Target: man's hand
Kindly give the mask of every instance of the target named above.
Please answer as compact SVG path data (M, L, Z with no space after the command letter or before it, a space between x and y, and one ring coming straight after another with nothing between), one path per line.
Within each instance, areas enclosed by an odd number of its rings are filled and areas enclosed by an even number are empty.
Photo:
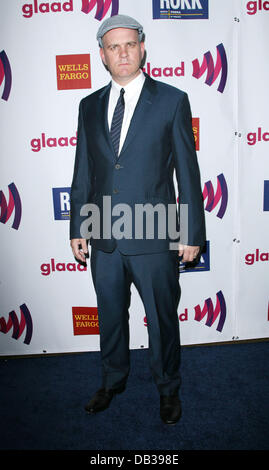
M88 250L87 243L86 239L72 239L70 243L72 250L73 253L75 257L76 258L82 262L85 263L86 257L85 255L88 254Z
M191 246L179 244L179 256L183 256L182 261L183 262L190 262L194 261L198 254L199 254L200 248L199 246Z

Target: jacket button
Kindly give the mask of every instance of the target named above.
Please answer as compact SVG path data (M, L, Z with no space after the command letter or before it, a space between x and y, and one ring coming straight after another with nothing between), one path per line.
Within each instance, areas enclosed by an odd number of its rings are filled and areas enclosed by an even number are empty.
M120 191L118 189L114 189L113 192L115 194L116 194Z
M121 168L121 165L120 164L116 164L115 166L115 170L116 168L117 170Z

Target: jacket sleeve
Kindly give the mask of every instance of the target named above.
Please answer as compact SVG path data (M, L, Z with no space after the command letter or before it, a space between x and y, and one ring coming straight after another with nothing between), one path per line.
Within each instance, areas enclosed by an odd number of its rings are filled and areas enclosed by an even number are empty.
M178 188L179 204L187 205L187 213L188 217L181 218L180 224L188 222L187 232L185 227L180 226L180 230L187 234L187 239L184 243L188 245L202 247L206 241L204 206L202 193L201 189L200 174L195 147L194 135L193 134L191 110L187 93L183 93L183 97L179 102L174 117L172 133L172 148L175 164L175 168ZM179 207L179 214L181 212Z
M94 178L93 167L93 162L87 147L87 139L83 111L83 99L80 103L79 110L77 136L77 144L75 158L74 170L70 196L70 239L77 238L82 238L80 230L81 224L86 218L86 216L81 216L80 213L82 206L90 202L90 198L93 191L93 182Z

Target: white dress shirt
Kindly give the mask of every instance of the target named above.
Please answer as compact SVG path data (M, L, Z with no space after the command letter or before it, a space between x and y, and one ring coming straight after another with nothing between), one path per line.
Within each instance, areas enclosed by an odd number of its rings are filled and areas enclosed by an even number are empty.
M108 125L110 131L114 110L120 95L120 91L123 87L125 91L124 95L125 107L120 139L119 150L119 154L120 152L126 137L132 117L140 95L145 79L144 73L141 70L139 75L124 87L116 83L112 78L112 82L109 100L108 111Z

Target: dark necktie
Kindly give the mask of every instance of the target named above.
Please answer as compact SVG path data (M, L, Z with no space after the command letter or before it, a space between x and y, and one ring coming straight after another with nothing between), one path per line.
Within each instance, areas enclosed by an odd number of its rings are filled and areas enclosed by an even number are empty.
M125 105L124 100L124 94L125 90L122 88L120 92L120 96L117 102L114 112L111 126L110 133L114 149L117 157L118 157L119 151L119 147L121 131Z

